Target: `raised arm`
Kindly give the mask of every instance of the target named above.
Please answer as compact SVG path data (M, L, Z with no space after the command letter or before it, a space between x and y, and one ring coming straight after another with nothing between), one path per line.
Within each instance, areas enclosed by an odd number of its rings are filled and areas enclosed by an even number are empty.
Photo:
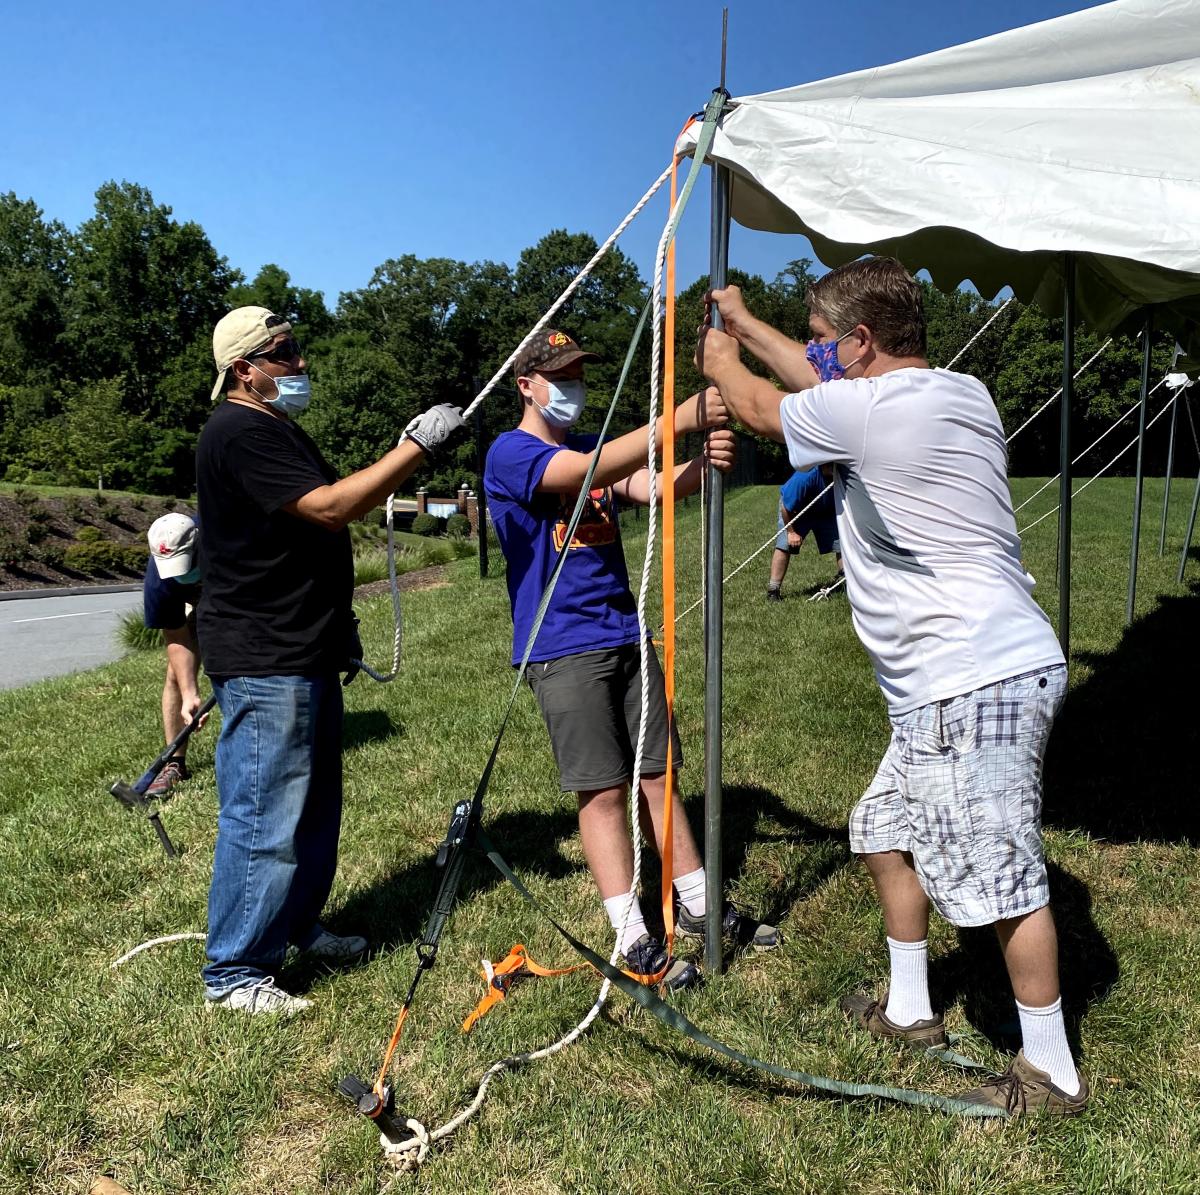
M718 308L724 324L724 330L763 363L783 384L789 392L796 392L817 385L819 378L806 356L807 346L796 341L751 314L747 308L738 287L731 286L710 292L707 299Z
M699 492L706 463L711 463L721 472L729 472L733 467L736 451L736 436L728 428L719 428L712 431L706 439L703 454L677 466L674 471L676 500ZM614 492L627 503L646 506L649 502L649 469L644 467L623 481L614 485ZM657 473L656 502L661 506L663 499L662 470Z
M646 466L648 430L644 427L606 442L602 447L592 482L593 487L607 487L630 477ZM538 492L561 493L577 493L584 481L591 459L591 453L564 450L554 454L547 466L538 487ZM685 399L676 409L676 433L682 434L720 425L727 420L728 414L719 394L711 388ZM662 449L663 417L659 416L655 426L656 450Z

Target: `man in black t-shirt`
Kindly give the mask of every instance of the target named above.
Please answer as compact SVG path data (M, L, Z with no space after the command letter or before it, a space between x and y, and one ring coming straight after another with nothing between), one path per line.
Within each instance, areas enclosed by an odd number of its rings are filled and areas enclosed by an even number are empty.
M351 962L367 949L365 938L333 936L317 920L333 884L340 826L342 697L338 674L357 651L351 607L353 564L348 524L380 503L463 422L456 407L436 406L409 424L400 444L374 464L340 481L307 434L293 420L308 404L306 365L288 322L261 307L239 307L224 317L214 329L215 400L225 393L201 434L196 455L203 590L196 618L201 654L224 718L216 755L219 810L204 978L208 1007L291 1014L310 1005L274 984L289 944L325 963Z

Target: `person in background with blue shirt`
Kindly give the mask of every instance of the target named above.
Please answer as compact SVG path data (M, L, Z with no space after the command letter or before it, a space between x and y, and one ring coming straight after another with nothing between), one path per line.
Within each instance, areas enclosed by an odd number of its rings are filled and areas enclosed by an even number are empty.
M663 972L661 986L674 991L699 982L696 966L669 956L663 944L648 932L636 894L625 923L632 882L632 850L626 817L626 795L631 782L641 709L641 635L620 538L617 503L648 504L650 479L646 465L647 427L607 441L601 450L583 516L568 547L566 560L530 656L527 677L548 728L563 791L577 793L581 843L614 931L626 926L621 946L629 971L647 976ZM520 664L543 592L560 551L598 437L570 433L586 403L583 362L599 360L561 331L547 330L519 356L514 367L523 413L518 427L499 436L488 453L484 482L490 514L507 564L507 581L514 625L513 665ZM647 658L650 692L639 807L641 822L661 855L668 731L663 673L652 649ZM677 434L712 428L703 456L674 467L676 498L698 491L706 460L725 473L733 466L734 441L719 394L711 389L686 399L675 412ZM672 816L678 936L703 941L706 908L704 865L677 794ZM726 904L722 931L738 944L763 951L779 944L779 932ZM670 728L672 766L683 762L677 734ZM656 427L657 443L662 444L662 418Z
M839 576L843 573L832 485L832 471L820 466L806 470L797 470L780 489L778 533L772 557L770 577L766 596L769 601L782 601L781 587L792 555L797 554L810 532L815 539L820 555L835 552ZM826 588L814 596L827 596Z
M197 529L194 519L182 513L169 513L156 520L147 531L150 553L143 584L144 623L148 628L161 630L166 644L167 665L162 697L162 712L165 740L168 745L195 715L202 703L198 688L199 650L196 636L194 611L200 595L200 571L195 553ZM178 748L146 791L148 796L163 797L188 776L185 743Z

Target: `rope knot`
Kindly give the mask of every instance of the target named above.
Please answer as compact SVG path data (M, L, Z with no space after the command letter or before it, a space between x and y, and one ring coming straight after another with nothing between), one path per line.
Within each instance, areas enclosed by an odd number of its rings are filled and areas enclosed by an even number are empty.
M431 1135L422 1123L409 1117L406 1121L406 1126L414 1135L410 1138L394 1144L381 1134L381 1143L386 1159L390 1162L401 1172L414 1172L423 1164L427 1157L431 1146Z

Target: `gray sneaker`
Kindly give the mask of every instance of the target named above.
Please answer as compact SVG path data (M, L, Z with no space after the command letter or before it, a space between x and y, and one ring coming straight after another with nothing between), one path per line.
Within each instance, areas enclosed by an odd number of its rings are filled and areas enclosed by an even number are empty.
M206 1010L211 1011L218 1009L232 1009L246 1012L252 1015L263 1014L274 1014L289 1016L302 1012L312 1007L312 1001L291 995L276 985L272 975L250 984L237 986L216 997L206 996Z
M333 966L345 966L358 961L368 950L368 942L366 938L356 935L338 936L319 926L318 936L306 949L297 951L299 955L307 959Z
M781 944L782 936L777 927L760 921L738 909L732 902L726 900L722 918L722 938L737 948L748 948L758 953L773 950ZM693 916L681 903L676 912L676 935L681 939L704 943L706 934L706 918Z
M700 972L693 964L668 955L664 945L646 932L624 952L628 971L636 975L647 976L664 972L656 985L667 991L678 991L698 985L702 979Z

